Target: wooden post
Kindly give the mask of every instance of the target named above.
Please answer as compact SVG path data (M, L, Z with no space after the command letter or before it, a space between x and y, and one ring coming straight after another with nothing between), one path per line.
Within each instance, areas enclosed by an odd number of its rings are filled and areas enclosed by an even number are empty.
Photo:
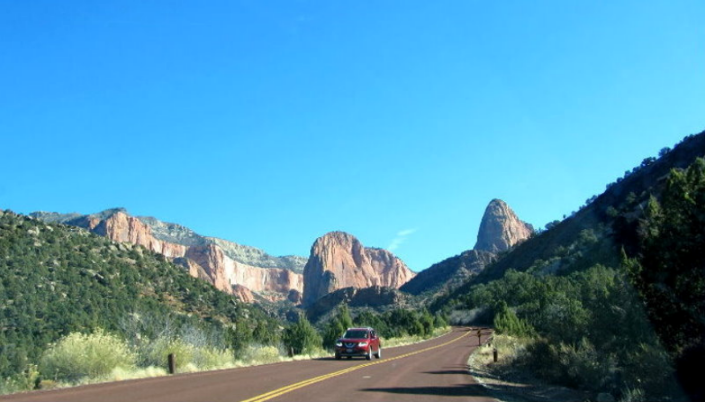
M498 351L496 347L494 348L493 349L493 361L496 363L498 359Z
M168 355L168 368L169 374L175 374L176 368L176 364L175 355L176 354L172 353Z
M482 332L481 334L481 329L479 329L477 330L478 342L478 346L481 346L481 338Z

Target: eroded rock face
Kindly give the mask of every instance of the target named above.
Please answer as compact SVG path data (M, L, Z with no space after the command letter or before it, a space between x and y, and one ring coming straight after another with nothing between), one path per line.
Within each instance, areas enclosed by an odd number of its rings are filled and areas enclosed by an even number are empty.
M86 221L88 229L97 234L107 237L116 242L126 242L142 246L151 251L156 252L170 258L183 257L188 249L183 245L171 243L157 239L153 236L151 228L135 217L131 216L124 212L120 211L103 220L95 217L87 217Z
M142 246L149 250L163 255L188 269L190 275L208 281L220 290L238 296L242 301L250 302L255 299L251 292L268 292L270 297L279 293L279 299L287 299L290 290L303 292L303 275L287 268L303 271L302 257L271 257L261 250L218 239L199 236L187 228L178 225L165 223L152 218L130 216L124 209L114 209L91 215L40 213L32 214L35 218L82 227L119 243L129 243ZM264 266L259 266L238 261L231 256L233 252L247 253L247 262L256 263L261 262ZM286 268L269 268L272 266L281 266Z
M251 303L255 301L255 297L253 293L247 288L243 286L239 285L232 285L232 294L238 297L242 301L246 303Z
M511 208L504 201L497 199L493 199L488 205L483 216L478 234L477 242L474 249L496 253L505 251L520 242L530 237L534 230L532 226L520 220Z
M304 288L303 297L304 305L309 305L324 296L338 289L349 287L358 288L365 288L376 286L398 288L416 275L399 259L388 251L380 249L366 248L352 235L342 232L331 232L317 239L312 247L309 259L304 269Z
M233 270L232 261L226 258L220 248L213 244L208 245L188 247L185 257L194 264L200 267L199 272L204 272L207 280L220 290L228 293L232 293L232 287L235 283L231 282L230 274Z

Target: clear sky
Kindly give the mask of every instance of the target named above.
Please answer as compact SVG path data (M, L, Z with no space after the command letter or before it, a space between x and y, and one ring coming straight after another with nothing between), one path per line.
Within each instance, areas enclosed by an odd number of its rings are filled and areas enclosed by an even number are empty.
M274 255L307 255L314 240L329 231L342 230L357 236L364 245L391 249L416 272L474 246L483 210L492 198L504 199L522 219L538 227L572 212L645 158L705 128L705 2L701 0L665 1L569 1L384 0L108 1L0 0L0 208L22 213L37 211L94 213L112 207L124 207L134 215L145 215L187 226L199 233L258 247Z

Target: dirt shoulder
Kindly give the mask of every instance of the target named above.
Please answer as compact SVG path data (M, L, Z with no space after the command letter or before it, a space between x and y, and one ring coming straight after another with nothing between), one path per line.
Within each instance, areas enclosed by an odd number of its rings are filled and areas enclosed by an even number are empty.
M468 360L468 369L471 375L489 391L492 397L504 402L538 402L571 401L582 402L596 400L596 395L586 392L563 387L548 385L537 380L527 373L512 369L510 365L500 359L494 364L491 347L486 345L477 349Z

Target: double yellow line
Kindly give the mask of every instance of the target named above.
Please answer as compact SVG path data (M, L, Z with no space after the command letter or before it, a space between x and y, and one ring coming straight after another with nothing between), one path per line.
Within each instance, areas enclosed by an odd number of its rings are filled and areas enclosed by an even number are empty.
M315 383L319 382L373 365L384 363L407 357L442 347L446 346L457 341L466 336L471 335L470 330L464 334L450 341L431 347L404 354L399 356L355 366L302 381L247 399L240 402L263 402L277 397Z

